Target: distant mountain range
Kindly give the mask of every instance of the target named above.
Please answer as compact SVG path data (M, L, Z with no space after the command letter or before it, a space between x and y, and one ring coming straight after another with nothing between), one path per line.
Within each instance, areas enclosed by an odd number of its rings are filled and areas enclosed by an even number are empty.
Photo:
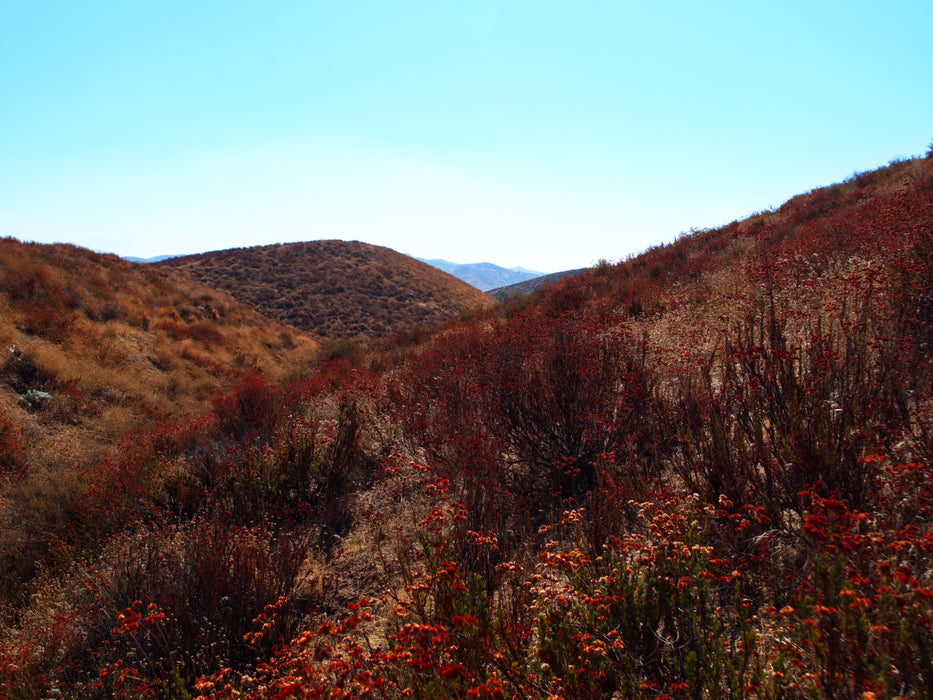
M487 262L467 264L456 263L441 259L427 259L419 258L417 259L456 277L464 281L482 291L487 291L533 279L544 275L545 273L521 267L506 268Z
M589 268L580 268L578 269L564 271L538 276L515 283L487 290L488 294L497 300L501 301L509 297L522 296L530 294L543 286L552 284L568 276L577 276L581 274Z
M169 259L173 257L178 257L175 255L162 255L148 258L144 258L128 256L123 259L131 262L140 263L154 263Z

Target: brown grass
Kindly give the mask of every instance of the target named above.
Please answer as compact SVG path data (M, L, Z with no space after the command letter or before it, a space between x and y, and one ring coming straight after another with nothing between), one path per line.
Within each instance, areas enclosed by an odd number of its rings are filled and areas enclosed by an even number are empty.
M230 294L265 315L310 333L319 339L363 341L390 336L417 326L449 320L465 309L491 307L495 302L482 292L444 272L387 248L363 243L331 240L226 250L171 259L158 263L159 268L175 270Z
M42 464L84 462L108 451L119 436L156 418L201 411L210 406L210 396L244 369L259 367L275 378L302 372L317 351L317 344L307 336L263 318L224 294L149 267L67 245L24 244L12 239L2 239L0 249L0 400L21 438L25 463ZM53 397L37 406L26 406L20 397L29 390L46 392Z

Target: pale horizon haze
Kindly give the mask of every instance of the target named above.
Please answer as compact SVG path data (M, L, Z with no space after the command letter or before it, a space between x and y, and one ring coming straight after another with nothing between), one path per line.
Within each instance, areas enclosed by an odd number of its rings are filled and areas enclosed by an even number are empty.
M417 2L137 2L0 0L0 235L41 242L66 242L125 256L150 257L301 240L356 239L420 257L516 266L551 272L616 260L672 240L688 229L717 226L778 205L792 196L900 158L925 154L933 140L933 1L918 2L543 2L480 0Z

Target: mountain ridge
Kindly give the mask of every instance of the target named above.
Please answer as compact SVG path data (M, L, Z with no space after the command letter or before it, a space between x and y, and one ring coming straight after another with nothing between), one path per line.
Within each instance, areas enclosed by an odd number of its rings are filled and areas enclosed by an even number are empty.
M521 267L505 268L490 262L470 263L456 263L441 259L432 259L416 258L419 260L451 274L484 292L497 288L535 278L546 274L540 272Z

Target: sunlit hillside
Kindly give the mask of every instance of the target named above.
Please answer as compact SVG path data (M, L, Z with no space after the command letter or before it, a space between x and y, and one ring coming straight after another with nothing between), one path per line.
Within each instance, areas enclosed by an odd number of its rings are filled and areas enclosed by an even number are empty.
M315 343L293 329L271 322L237 304L225 294L174 278L152 268L67 245L23 244L11 238L0 240L0 344L4 352L0 398L6 422L15 426L29 463L53 465L59 457L69 462L87 456L74 447L86 443L91 456L97 453L90 445L106 446L129 429L153 419L204 411L215 391L234 380L239 371L260 367L273 378L298 372L316 351Z
M162 424L83 476L83 500L60 523L46 515L41 557L33 530L4 536L6 593L0 635L0 690L13 697L78 697L787 698L933 698L933 158L899 162L793 198L780 207L713 230L701 230L617 264L608 263L443 326L319 365L299 380L277 384L259 373L246 376L202 413ZM40 513L62 512L60 493L25 489L32 467L6 484L7 494L34 493L30 506Z
M125 452L129 434L209 410L216 394L260 368L270 377L281 378L304 371L318 351L317 343L294 329L274 323L245 308L226 295L148 267L68 245L24 244L10 238L0 240L0 471L0 513L3 535L0 542L0 571L4 577L3 602L28 593L20 579L34 575L57 530L74 526L74 512L86 497L92 480L100 476L100 464Z
M477 289L431 266L387 248L363 243L332 240L233 249L169 259L157 264L161 267L176 270L213 287L224 290L269 317L291 325L322 339L335 340L367 340L386 337L422 325L447 321L466 309L489 307L493 302Z

